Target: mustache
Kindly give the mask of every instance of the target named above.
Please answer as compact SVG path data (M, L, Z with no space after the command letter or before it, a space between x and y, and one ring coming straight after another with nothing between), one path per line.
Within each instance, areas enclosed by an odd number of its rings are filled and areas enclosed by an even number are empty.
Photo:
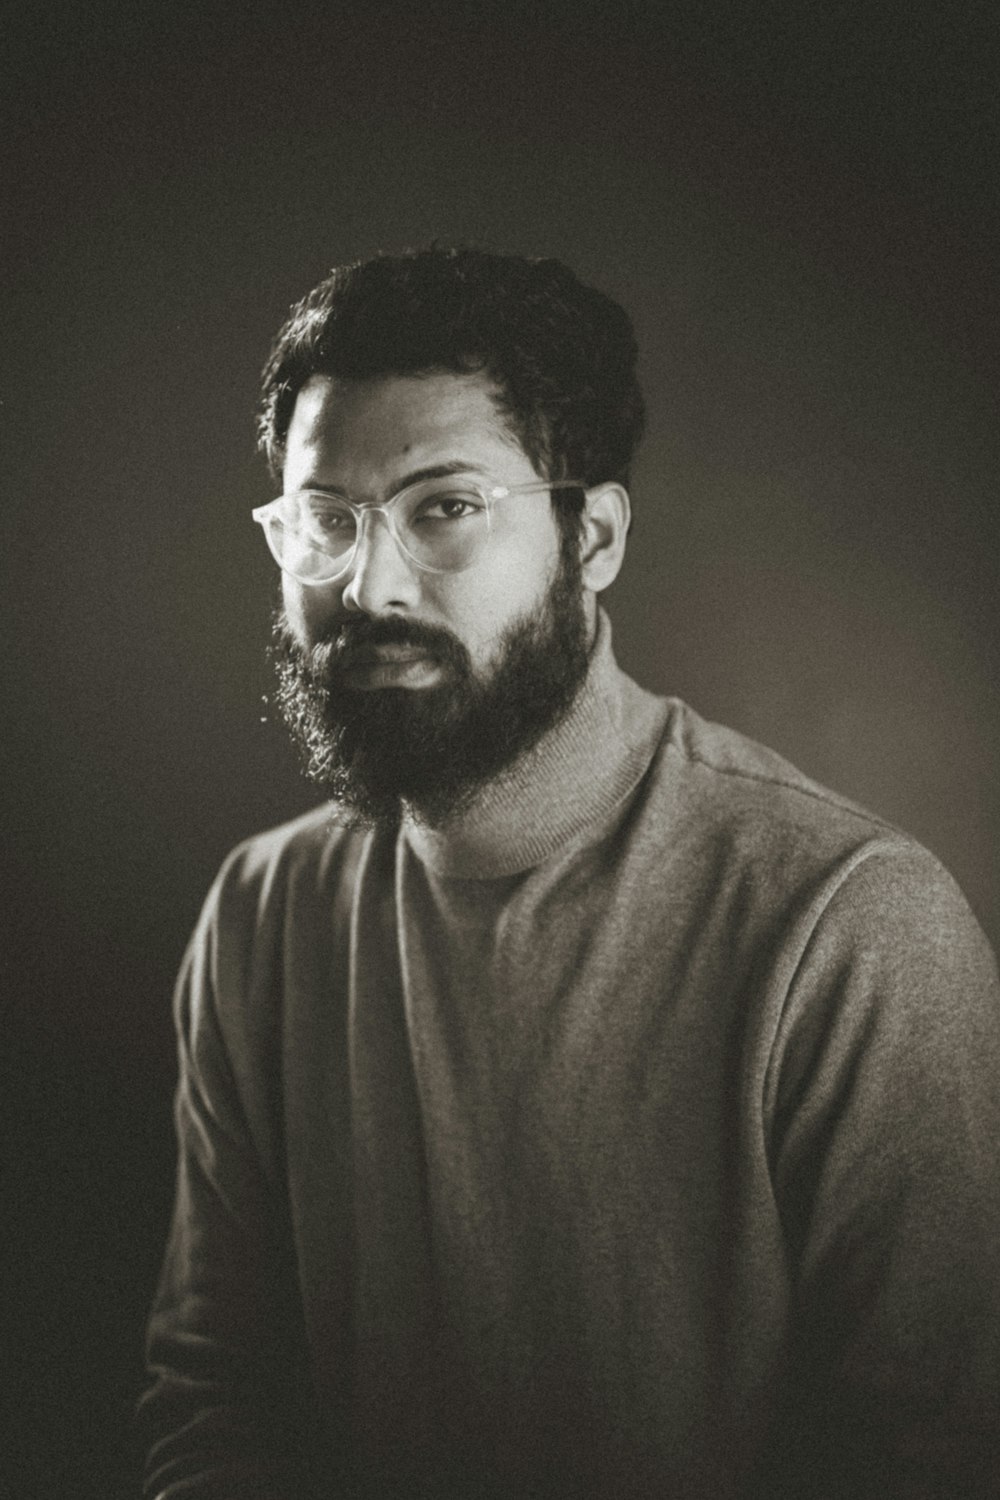
M352 657L367 648L382 646L412 647L465 674L471 673L471 661L464 645L447 629L398 616L372 617L362 615L345 617L321 632L312 647L304 648L295 640L283 611L278 611L275 621L275 632L284 654L296 658L313 679L321 683L328 682L351 664Z

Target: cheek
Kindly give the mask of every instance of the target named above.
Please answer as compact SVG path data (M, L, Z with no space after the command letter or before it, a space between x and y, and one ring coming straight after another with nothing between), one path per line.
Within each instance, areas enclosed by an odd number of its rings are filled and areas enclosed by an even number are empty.
M339 611L340 590L329 586L308 587L283 574L281 592L283 608L292 634L302 646L312 646Z
M506 616L521 615L530 611L543 599L558 571L560 558L560 534L554 514L547 510L529 509L526 504L519 515L510 517L507 529L493 552L488 570L483 570L482 593Z
M288 625L296 639L302 644L304 620L302 589L292 580L283 573L281 584L281 599L284 612Z
M455 576L444 589L438 588L435 602L442 620L460 637L479 665L485 665L491 660L498 641L511 625L542 610L557 563L540 552L519 564L509 558L489 569Z

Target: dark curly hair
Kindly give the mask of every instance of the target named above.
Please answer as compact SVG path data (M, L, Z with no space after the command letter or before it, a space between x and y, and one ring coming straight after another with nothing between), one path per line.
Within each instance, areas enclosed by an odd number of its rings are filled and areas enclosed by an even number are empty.
M644 427L644 405L636 374L637 347L628 314L609 297L581 283L561 261L436 246L337 267L294 307L276 339L263 371L258 440L275 477L280 478L285 442L297 394L310 375L321 373L351 379L445 371L486 373L496 385L498 410L539 473L550 479L579 479L585 488L608 480L628 485L631 461ZM553 502L561 519L580 516L581 492L553 491Z

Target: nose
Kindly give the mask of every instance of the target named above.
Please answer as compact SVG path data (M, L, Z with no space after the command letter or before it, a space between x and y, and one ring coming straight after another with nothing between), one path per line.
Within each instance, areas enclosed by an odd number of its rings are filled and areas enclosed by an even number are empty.
M419 587L415 567L409 563L392 534L385 515L373 509L363 513L352 561L341 597L343 608L374 616L392 609L407 609L416 603Z

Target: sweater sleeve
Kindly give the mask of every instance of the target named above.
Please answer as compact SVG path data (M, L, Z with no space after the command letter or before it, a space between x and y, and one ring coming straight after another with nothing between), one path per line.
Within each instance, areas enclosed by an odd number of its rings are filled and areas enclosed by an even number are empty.
M307 1491L304 1476L292 1470L289 1456L302 1449L293 1432L299 1409L301 1342L295 1335L301 1315L287 1289L294 1288L280 1195L263 1164L246 1119L217 1006L219 883L213 891L187 954L178 983L175 1004L180 1072L175 1105L178 1158L175 1205L160 1282L148 1327L147 1360L153 1383L140 1404L140 1422L148 1452L145 1491L150 1500L247 1500L299 1500Z
M952 879L922 849L896 847L857 861L826 905L801 958L779 1030L771 1066L773 1180L792 1265L795 1353L781 1435L804 1495L827 1497L964 1497L993 1496L1000 1478L1000 997L995 960Z

